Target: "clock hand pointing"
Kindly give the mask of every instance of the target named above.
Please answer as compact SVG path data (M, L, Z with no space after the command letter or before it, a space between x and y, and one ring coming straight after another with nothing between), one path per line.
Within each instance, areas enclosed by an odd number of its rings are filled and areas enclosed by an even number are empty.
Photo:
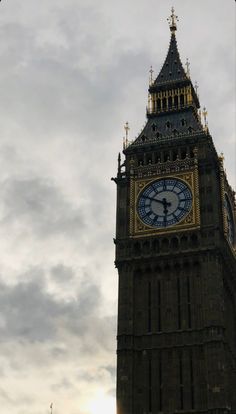
M169 202L167 202L166 198L163 198L162 203L163 201L164 213L166 216L168 213L168 211L167 207L171 206L171 203Z
M155 199L156 198L146 196L145 198L150 199L148 200L154 201L163 205L164 207L171 206L171 203L166 201L166 198L161 199L163 200Z
M165 208L172 205L171 204L170 202L167 202L166 198L163 198L162 202Z

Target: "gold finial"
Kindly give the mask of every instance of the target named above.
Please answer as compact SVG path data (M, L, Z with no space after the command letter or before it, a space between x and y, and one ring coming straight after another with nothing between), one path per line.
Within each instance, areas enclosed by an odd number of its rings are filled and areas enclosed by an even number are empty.
M222 163L224 160L224 154L225 153L221 152L219 158Z
M129 124L127 121L124 126L125 132L125 137L123 139L123 148L125 149L127 148L129 144L129 139L128 141L130 126L129 128Z
M198 118L200 123L202 123L202 113L201 109L199 109L198 114Z
M150 115L153 111L153 99L151 94L149 92L148 97L148 105L147 110Z
M207 132L208 129L208 125L207 118L208 113L205 106L204 106L202 114L204 119L204 128Z
M169 22L169 26L170 26L171 33L174 33L177 29L177 25L178 17L179 16L175 15L175 12L174 7L172 7L171 12L171 16L166 20Z
M151 86L153 83L153 75L154 71L151 65L149 72L150 73L149 80L149 85Z
M190 63L188 57L186 60L186 65L185 63L186 67L186 73L188 78L190 78Z

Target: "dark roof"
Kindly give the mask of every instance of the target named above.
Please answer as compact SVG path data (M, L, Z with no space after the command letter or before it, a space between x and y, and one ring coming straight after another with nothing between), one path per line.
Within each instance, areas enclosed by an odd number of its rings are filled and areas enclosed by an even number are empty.
M174 106L169 106L168 101L165 108L154 109L154 112L147 110L147 122L138 136L129 147L130 150L135 147L145 144L156 144L174 139L180 142L182 138L187 138L204 133L204 129L198 115L199 101L196 93L193 87L191 80L184 70L178 50L176 38L175 34L176 26L172 24L171 29L171 37L168 52L165 61L159 74L153 84L149 88L150 95L154 94L159 91L174 90L182 86L191 88L191 101L180 103Z
M164 84L171 82L175 82L188 80L188 78L182 64L178 50L176 38L175 33L172 33L171 36L169 48L166 59L161 70L159 74L154 82L154 87L159 85Z
M194 108L185 108L187 109L178 112L168 113L154 117L148 119L148 121L139 135L132 144L130 147L146 143L150 143L159 142L163 140L168 140L172 137L176 138L180 138L184 136L191 136L194 134L203 133L203 127L199 120L197 115L193 109Z

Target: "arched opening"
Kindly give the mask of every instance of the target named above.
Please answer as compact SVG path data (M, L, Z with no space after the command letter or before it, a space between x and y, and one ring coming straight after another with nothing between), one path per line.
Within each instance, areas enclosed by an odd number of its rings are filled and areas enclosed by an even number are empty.
M174 271L177 275L178 274L181 272L181 267L179 263L175 263L174 266Z
M175 161L178 157L178 152L177 151L173 151L172 156L172 160Z
M169 152L164 152L164 162L167 162L169 159Z
M150 246L148 241L147 241L143 243L143 252L144 254L148 254L150 250L149 246L150 248Z
M191 246L194 247L198 247L198 236L196 234L192 234L194 235L191 235Z
M134 254L136 255L140 255L141 253L141 247L139 242L136 242L134 245Z
M189 262L184 262L183 265L183 271L187 274L189 274L190 266Z
M155 253L158 253L160 249L159 242L156 238L153 242L153 249Z
M176 250L179 248L179 241L177 237L175 237L171 239L171 249Z
M176 94L174 97L174 107L177 108L178 106L178 97Z
M161 159L160 153L156 153L155 156L155 161L156 163L160 162L160 157Z
M188 248L188 240L187 235L186 237L185 235L181 237L181 248L185 250L186 249Z
M167 252L169 249L169 241L166 237L165 239L163 239L161 243L161 247L163 252Z
M200 274L200 263L198 261L194 261L193 266L193 270L195 275L199 276Z
M180 105L183 106L184 106L184 96L182 93L180 96Z
M166 98L163 98L162 102L163 106L163 110L166 110L167 106L167 102Z
M142 269L141 268L137 268L136 270L135 268L134 274L136 278L141 278L142 276Z
M145 275L150 276L152 272L152 270L150 266L148 266L144 269Z

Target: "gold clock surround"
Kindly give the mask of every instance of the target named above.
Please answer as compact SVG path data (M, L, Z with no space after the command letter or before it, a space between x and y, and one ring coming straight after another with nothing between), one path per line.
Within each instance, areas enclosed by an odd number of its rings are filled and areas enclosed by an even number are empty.
M158 234L164 234L176 232L182 230L187 230L199 227L200 225L199 193L198 186L198 174L194 168L192 171L176 172L168 174L159 175L155 177L136 178L132 178L130 192L130 237L140 237ZM140 194L146 186L159 179L162 179L167 178L179 179L185 182L192 191L193 198L192 207L189 213L178 223L166 228L154 228L143 223L139 217L137 210L137 202Z

